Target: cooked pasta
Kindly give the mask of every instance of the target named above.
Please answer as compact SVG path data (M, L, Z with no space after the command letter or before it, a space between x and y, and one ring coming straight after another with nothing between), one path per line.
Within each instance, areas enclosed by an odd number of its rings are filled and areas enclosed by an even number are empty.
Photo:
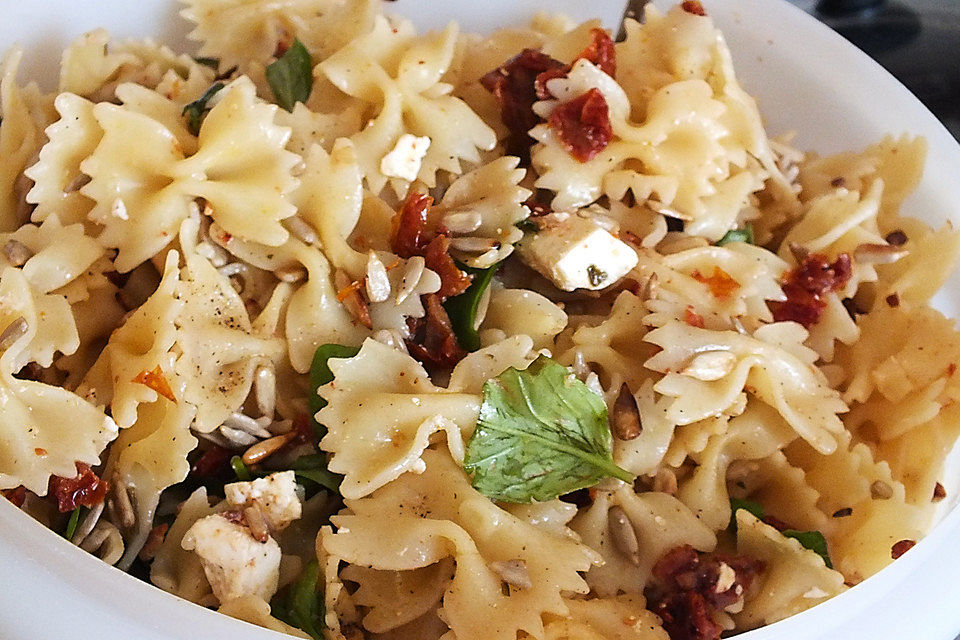
M698 1L625 22L625 40L616 44L599 25L545 15L482 37L456 27L424 34L370 0L183 0L200 58L177 53L152 41L114 41L104 29L82 35L63 54L58 89L50 95L17 79L22 50L10 50L0 64L0 487L15 504L49 502L47 522L75 544L181 598L271 630L314 639L710 640L775 622L821 603L879 571L923 537L945 490L942 464L960 432L960 331L928 303L960 256L960 236L950 225L936 231L900 210L922 175L925 143L909 137L889 137L870 147L822 157L768 136L754 100L740 87L726 43Z

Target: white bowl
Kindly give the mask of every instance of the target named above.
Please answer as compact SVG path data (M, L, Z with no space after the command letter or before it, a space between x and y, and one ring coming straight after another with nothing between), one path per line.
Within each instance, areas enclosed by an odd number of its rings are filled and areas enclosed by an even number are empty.
M960 148L943 126L901 85L874 62L830 30L782 0L707 0L706 7L727 36L741 81L758 100L772 133L797 130L799 146L825 152L862 147L889 133L907 132L924 136L929 143L928 167L919 190L905 205L909 214L937 223L949 218L960 221ZM80 637L101 640L191 640L198 637L264 640L288 637L236 621L181 600L106 565L78 549L0 499L0 639L27 640ZM872 578L836 598L792 618L742 636L744 640L886 638L954 639L960 632L960 555L954 543L960 536L960 510L955 508L960 488L960 469L952 464L945 481L950 499L944 502L938 526L910 552ZM27 48L26 76L42 78L50 88L55 81L58 56L70 38L100 25L121 36L153 36L182 47L186 25L177 18L171 0L45 0L41 2L7 0L0 26L0 50L18 41ZM608 26L617 22L622 0L527 0L437 1L399 0L388 7L429 29L456 18L466 30L486 31L500 24L528 17L538 8L563 11L580 20L599 15ZM960 277L955 276L936 300L938 307L956 318L960 309Z

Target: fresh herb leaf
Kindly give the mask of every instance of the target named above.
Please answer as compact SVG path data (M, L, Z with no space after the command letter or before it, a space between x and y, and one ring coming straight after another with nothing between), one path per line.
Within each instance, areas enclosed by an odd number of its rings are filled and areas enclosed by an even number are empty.
M811 531L783 530L782 535L788 538L796 539L805 548L813 551L822 557L828 569L834 569L829 554L826 539L820 531Z
M448 299L443 305L450 319L453 330L461 347L467 351L475 351L480 348L480 340L475 325L476 317L480 302L485 292L489 287L495 274L502 263L497 263L486 269L477 269L458 264L458 268L473 276L473 280L466 292Z
M251 480L251 472L240 456L233 456L230 460L230 464L236 476L239 481L247 481Z
M210 57L194 57L195 62L202 65L206 66L210 68L216 72L219 70L220 61L218 58Z
M743 500L735 498L730 498L731 516L729 527L732 532L736 533L737 529L736 518L737 511L742 509L747 511L753 515L759 520L763 520L766 514L763 506L757 502L748 500Z
M608 274L600 269L596 265L592 264L587 267L588 279L591 285L595 287L600 285L608 278Z
M339 487L343 478L327 469L327 459L325 454L320 453L301 456L295 460L292 466L296 476L300 479L308 480L327 489L336 494L339 494Z
M288 594L287 611L289 615L289 622L302 630L316 640L323 640L325 609L321 594L317 589L319 577L319 564L317 560L313 560L306 567L300 577L291 586Z
M78 526L82 507L77 506L72 512L64 533L64 538L71 540L75 533Z
M187 118L187 126L190 132L194 135L199 135L200 129L204 118L209 109L207 105L214 95L224 88L224 83L220 82L216 82L197 100L186 105L183 110L181 115Z
M347 346L336 344L324 344L319 346L315 352L310 371L310 383L309 406L311 414L311 423L318 438L322 438L326 433L326 428L315 421L315 414L326 406L327 402L316 393L318 388L334 380L334 376L329 367L329 359L334 358L350 358L356 356L359 351L358 347Z
M539 231L540 227L534 222L528 218L515 223L514 226L519 229L525 233L534 233Z
M306 102L310 95L313 82L311 57L307 49L299 40L295 40L288 50L278 59L266 67L265 74L277 103L286 110L292 112L296 102Z
M511 368L485 384L478 424L468 443L464 466L471 475L473 486L487 497L514 503L551 500L561 495L594 485L603 478L614 477L627 482L633 482L633 475L614 464L611 452L612 441L605 402L564 367L552 359L541 356L524 371Z
M755 243L753 230L751 225L747 224L743 229L734 229L727 232L721 239L716 242L716 246L722 246L728 243L737 242L741 242L751 244Z

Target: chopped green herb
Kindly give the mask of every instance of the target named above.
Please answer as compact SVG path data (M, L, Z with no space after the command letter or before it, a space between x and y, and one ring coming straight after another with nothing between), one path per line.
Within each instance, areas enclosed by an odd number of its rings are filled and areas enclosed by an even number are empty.
M486 269L476 269L457 264L458 267L474 277L472 283L464 293L449 299L443 305L450 319L453 330L461 347L468 351L475 351L480 348L480 341L478 333L475 327L478 308L484 293L489 287L496 272L502 263L497 263Z
M525 233L535 233L539 231L540 227L534 222L528 218L515 223L514 226L519 229Z
M181 115L187 118L187 126L190 132L194 135L199 135L200 130L204 117L209 110L208 103L213 97L217 93L225 87L224 83L220 82L216 82L197 100L186 105L183 110Z
M288 50L278 59L266 67L265 74L278 105L288 111L292 111L297 102L306 102L310 95L313 82L311 57L307 49L299 40L295 40Z
M587 267L588 280L592 286L598 286L608 279L608 274L600 269L595 265L592 264Z
M319 572L319 564L317 560L313 560L304 569L300 577L289 587L285 603L281 598L275 599L271 606L271 613L276 617L300 629L316 640L325 640L323 635L325 611L322 593L318 592Z
M716 246L722 246L728 243L737 242L741 242L751 244L755 243L752 226L748 224L742 229L734 229L727 232L721 239L716 242Z
M230 464L236 476L239 481L249 481L252 477L249 469L240 456L233 456L230 460Z
M210 57L194 57L194 60L199 64L209 67L215 71L219 70L220 61L218 58Z
M339 489L342 477L327 470L327 459L325 454L321 453L301 456L295 460L292 467L298 479L304 480L308 480L337 494L339 493Z
M312 425L318 438L322 438L326 433L326 428L315 421L315 414L327 405L326 401L316 393L317 389L333 380L334 376L329 367L329 359L334 358L350 358L356 356L359 351L358 347L347 346L336 344L325 344L319 346L315 352L310 371L310 386L309 403Z
M627 482L633 482L633 475L614 464L611 452L612 441L605 402L563 366L542 355L524 371L511 368L485 384L478 424L468 443L464 466L471 475L473 486L487 497L514 503L551 500L561 495L594 485L603 478L614 477Z
M729 528L732 532L736 533L737 529L736 518L737 511L743 509L754 515L757 519L762 520L765 516L765 510L763 506L757 502L748 500L743 500L735 498L730 498L731 516Z
M826 539L820 531L811 531L783 530L782 535L788 538L796 539L805 548L813 551L822 557L827 567L833 570L833 566L829 554Z
M72 512L63 536L68 540L72 539L78 526L82 507L77 506Z

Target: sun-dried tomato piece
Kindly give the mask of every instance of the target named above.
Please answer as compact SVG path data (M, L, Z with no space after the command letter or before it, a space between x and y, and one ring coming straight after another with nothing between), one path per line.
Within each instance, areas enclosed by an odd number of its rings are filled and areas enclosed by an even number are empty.
M229 468L229 461L233 454L232 452L218 445L213 445L202 454L196 461L191 468L190 475L202 478L213 478L225 474Z
M609 76L614 77L616 73L616 54L614 42L604 29L594 28L590 30L591 42L571 63L565 66L548 70L538 75L536 81L536 94L539 99L543 100L553 97L545 85L549 80L560 77L566 77L577 61L584 59L589 61Z
M472 282L472 277L458 268L449 253L450 243L449 238L444 235L437 235L426 248L424 255L426 267L437 273L441 280L441 287L436 294L445 299L465 292Z
M687 0L681 3L681 7L685 12L700 16L706 16L707 14L705 9L699 0Z
M450 319L437 294L427 294L422 297L426 313L425 317L412 322L413 328L412 337L406 341L410 354L422 363L445 368L451 368L464 358L466 353L460 346L452 327Z
M603 94L595 88L574 99L558 106L551 115L548 124L556 131L558 138L572 156L581 162L589 161L606 148L612 138L612 127L610 122L608 106Z
M688 306L684 309L683 320L688 325L699 328L705 328L705 322L703 317L699 314L695 312L692 306Z
M540 118L533 112L532 107L537 100L535 85L538 76L544 72L555 69L566 68L563 63L535 49L527 49L481 78L480 83L494 95L500 107L501 119L511 133L507 143L507 153L529 160L529 147L535 142L527 133L540 122Z
M427 230L428 213L433 203L433 197L422 193L411 192L403 202L400 209L394 217L392 226L391 245L395 253L404 258L409 258L415 255L422 255L431 239Z
M151 371L143 371L134 378L132 382L144 385L153 390L161 396L176 404L177 400L160 366L158 365Z
M153 528L150 532L144 545L138 555L140 559L147 562L153 559L163 543L167 532L169 528L169 524L163 523Z
M654 582L646 591L650 609L664 620L664 628L673 640L718 640L723 629L714 622L714 613L737 602L764 568L764 562L744 556L732 556L701 554L688 544L672 549L659 559L653 569Z
M819 321L828 303L823 299L828 293L841 290L849 280L852 274L852 263L849 255L843 252L831 263L827 257L820 254L808 254L802 262L785 276L783 283L783 291L787 300L768 303L776 321L794 321L809 329Z
M710 290L712 295L721 300L729 298L741 285L725 271L716 265L711 276L706 276L697 271L692 272L692 277L698 281L706 285Z
M0 493L16 507L19 508L23 506L26 496L26 489L22 484L20 486L10 489L0 491Z
M88 464L76 462L77 475L71 478L56 476L50 478L48 493L56 498L59 511L65 513L73 510L80 506L93 507L101 503L105 498L108 487L108 483L97 476Z

